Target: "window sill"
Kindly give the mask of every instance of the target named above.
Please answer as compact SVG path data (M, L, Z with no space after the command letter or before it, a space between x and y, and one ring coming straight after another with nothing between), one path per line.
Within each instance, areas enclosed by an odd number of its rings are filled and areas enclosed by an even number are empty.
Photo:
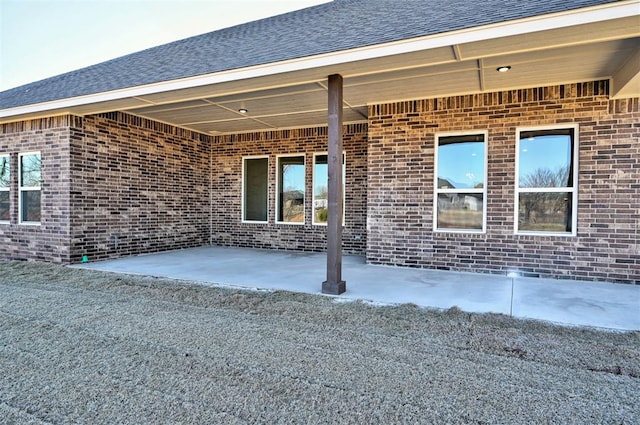
M434 234L435 233L445 233L466 234L486 234L486 230L480 230L458 229L433 229Z
M515 232L514 235L519 236L532 236L555 237L565 237L569 238L572 237L576 237L577 235L576 233L562 232L529 232L522 231L518 232Z

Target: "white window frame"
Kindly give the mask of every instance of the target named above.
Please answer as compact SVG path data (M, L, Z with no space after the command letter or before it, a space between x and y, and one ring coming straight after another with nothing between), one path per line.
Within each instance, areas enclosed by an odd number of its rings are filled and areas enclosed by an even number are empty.
M474 131L450 132L436 133L435 137L434 156L434 186L433 209L433 231L440 233L465 233L482 234L486 233L487 223L487 207L488 201L487 197L488 177L488 153L489 147L488 134L488 130L476 130ZM451 189L442 189L438 188L438 164L439 142L441 138L456 136L460 137L474 135L482 135L484 146L484 171L483 188ZM462 229L450 228L442 229L438 228L438 195L444 193L478 193L483 194L482 223L482 229L477 230L471 229Z
M515 169L514 212L514 235L572 237L577 236L578 194L579 156L579 124L560 124L554 125L527 127L517 127L515 145L516 152L515 159ZM572 174L573 187L548 188L530 189L532 188L520 189L519 184L520 147L521 133L526 132L562 130L569 130L573 130L573 150L572 154L573 168L573 176ZM519 195L522 193L572 193L572 203L571 232L528 231L519 230Z
M316 194L315 187L316 175L315 171L316 161L316 157L321 156L328 156L328 152L316 152L313 154L312 185L312 224L319 226L327 226L328 223L324 222L316 222L315 209ZM343 211L342 224L345 225L346 219L346 177L347 161L346 152L343 151Z
M260 224L269 224L269 165L270 167L269 155L258 155L256 156L246 156L242 157L242 167L241 190L241 223ZM245 168L246 160L252 160L255 159L267 159L267 189L266 204L265 206L267 214L267 221L251 220L245 220L245 200L246 195L245 190Z
M23 193L29 191L41 191L41 198L40 213L42 217L42 181L39 186L22 186L22 159L24 156L35 155L40 155L41 164L40 175L42 180L42 156L40 151L32 151L30 152L25 152L19 153L18 162L18 177L19 195L18 208L19 224L24 225L39 226L41 225L41 221L36 222L32 221L23 221L23 205Z
M306 186L306 178L308 170L307 167L307 162L306 153L297 153L295 154L288 154L276 155L276 166L275 164L276 172L275 186L276 192L276 211L275 220L276 224L280 224L298 226L305 226L307 217L306 212L307 195ZM290 222L277 220L280 216L280 160L283 158L293 158L296 157L303 157L304 173L304 181L305 195L303 205L303 222Z
M9 159L9 186L7 187L0 187L0 192L7 192L9 195L9 211L11 214L11 181L12 177L11 162L11 155L9 154L0 154L0 159L5 158ZM10 220L0 220L0 224L10 224Z

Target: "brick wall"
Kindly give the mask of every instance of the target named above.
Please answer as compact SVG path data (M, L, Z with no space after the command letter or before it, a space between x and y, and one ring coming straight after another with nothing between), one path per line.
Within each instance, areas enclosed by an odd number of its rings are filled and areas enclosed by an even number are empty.
M498 273L515 268L529 275L640 283L640 99L609 100L607 81L369 106L369 124L346 125L344 142L347 159L345 253L366 253L370 263ZM327 151L327 127L211 137L121 113L82 117L65 116L1 125L0 130L0 153L11 153L11 224L0 224L1 257L77 263L86 254L91 260L209 244L312 251L323 251L326 246L326 227L311 224L313 154ZM578 228L576 236L513 235L516 128L559 124L579 124ZM433 159L436 132L488 131L487 230L483 235L433 231ZM276 186L276 155L302 153L306 160L306 224L302 225L275 224ZM242 156L267 155L269 159L269 224L241 223ZM42 152L42 224L38 226L18 225L18 153L36 150Z
M327 127L255 133L215 137L212 159L212 243L218 245L309 251L326 251L326 226L311 225L312 209L312 185L313 153L327 152ZM346 125L343 140L346 157L346 183L345 224L343 238L343 247L346 253L364 254L366 243L367 141L366 124ZM305 225L275 224L276 186L276 155L300 154L305 156L305 187L306 191L305 210ZM268 224L241 223L242 207L242 157L268 154L269 160L269 197Z
M378 105L369 107L368 188L368 220L367 259L372 263L482 272L501 273L513 268L535 276L640 283L640 99L608 100L608 81L595 82ZM516 127L579 123L578 229L576 237L554 236L514 235L514 191ZM433 232L434 144L436 132L488 130L487 230L485 234L464 234L448 232Z
M71 176L71 262L79 262L84 254L91 260L205 245L209 242L210 216L209 169L210 145L208 136L121 113L110 113L84 117L71 129L70 140Z
M0 125L0 154L10 154L10 176L11 180L10 195L10 224L0 224L0 258L15 259L42 260L58 262L68 262L70 257L69 237L70 231L69 216L70 212L69 197L70 184L69 171L69 127L75 121L75 117L67 116L55 117ZM42 160L41 205L42 216L40 225L31 225L19 224L18 209L18 154L31 151L40 151Z

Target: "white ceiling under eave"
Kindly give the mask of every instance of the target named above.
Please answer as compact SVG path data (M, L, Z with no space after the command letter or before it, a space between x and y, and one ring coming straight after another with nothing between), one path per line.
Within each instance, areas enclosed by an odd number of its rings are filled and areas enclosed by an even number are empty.
M459 41L413 51L368 58L354 55L359 60L317 61L317 66L301 67L261 75L258 69L241 78L220 78L215 82L190 86L183 84L161 90L125 90L120 93L64 104L53 102L51 107L25 109L0 115L0 123L35 117L66 113L82 115L119 110L207 134L222 134L327 125L327 75L338 73L344 77L345 122L367 121L367 106L372 104L456 95L499 91L576 82L610 79L612 98L640 97L640 13L635 15L508 36L486 37L480 40L465 41L469 38L451 36L447 40ZM510 72L498 73L496 68L503 65L511 66ZM241 107L249 111L245 114L238 112ZM243 76L241 70L232 75Z
M629 56L625 64L617 70L615 74L612 77L612 97L617 98L621 98L638 97L640 90L640 49L636 48L634 53Z

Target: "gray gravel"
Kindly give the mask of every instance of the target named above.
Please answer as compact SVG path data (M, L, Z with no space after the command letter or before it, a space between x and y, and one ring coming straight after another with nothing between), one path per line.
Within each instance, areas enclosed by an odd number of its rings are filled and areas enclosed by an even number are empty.
M281 292L245 291L205 287L185 282L128 276L35 263L0 263L0 422L8 424L142 424L147 423L260 424L391 424L395 423L622 424L640 423L640 333L615 333L555 326L496 315L467 314L455 309L441 313L411 306L379 307L357 302L343 303L327 297Z

